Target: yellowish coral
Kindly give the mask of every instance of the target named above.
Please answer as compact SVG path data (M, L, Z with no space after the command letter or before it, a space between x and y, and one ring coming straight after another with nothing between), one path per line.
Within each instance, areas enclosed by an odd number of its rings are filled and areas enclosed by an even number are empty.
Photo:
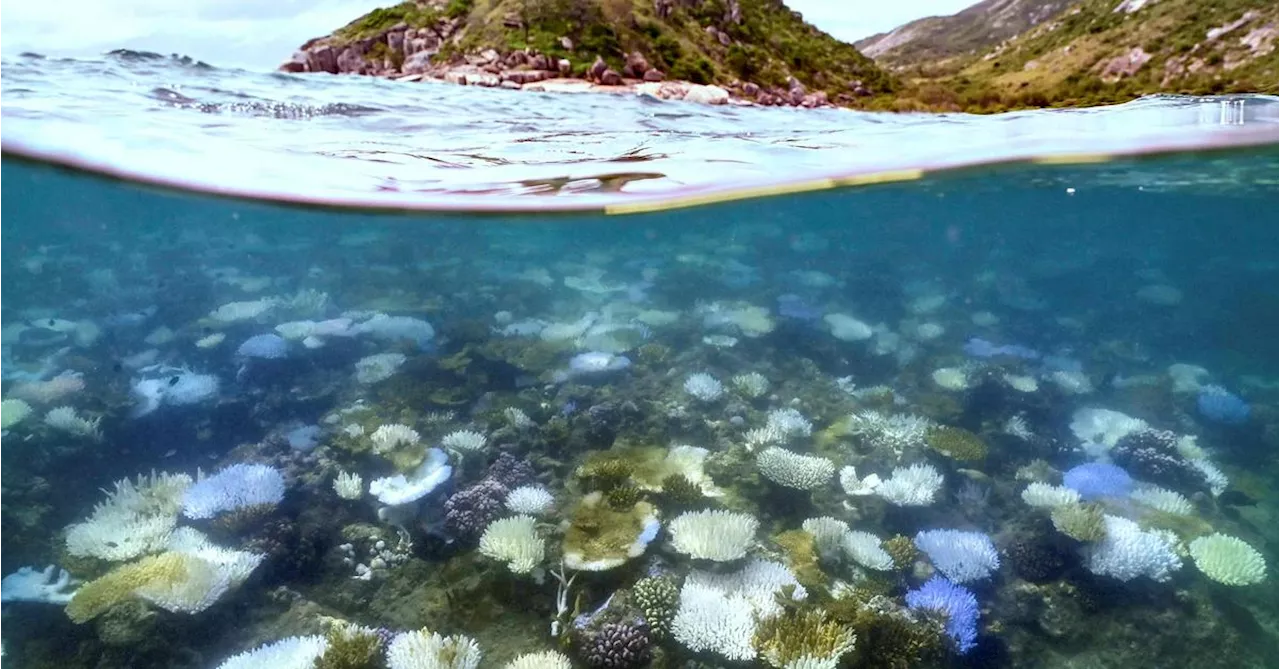
M853 629L834 620L821 610L798 611L793 609L785 612L781 615L761 621L756 630L754 643L761 656L770 666L779 668L792 666L807 658L811 662L834 665L840 657L854 649L855 635Z
M1050 517L1056 529L1066 535L1079 541L1097 541L1103 538L1105 531L1102 508L1096 504L1070 504L1056 507L1051 510Z
M192 566L199 559L180 553L169 552L158 555L148 556L133 563L123 565L82 586L65 608L70 619L77 624L87 622L116 604L134 596L139 589L177 584L187 579Z
M630 509L618 510L611 507L599 491L584 497L574 510L571 521L566 521L563 543L564 562L567 567L579 570L600 571L614 568L643 553L649 542L656 536L658 525L656 510L649 502L638 501Z
M987 445L976 435L964 429L946 426L938 426L930 429L926 435L926 443L935 450L956 460L967 461L973 461L985 459L987 452Z

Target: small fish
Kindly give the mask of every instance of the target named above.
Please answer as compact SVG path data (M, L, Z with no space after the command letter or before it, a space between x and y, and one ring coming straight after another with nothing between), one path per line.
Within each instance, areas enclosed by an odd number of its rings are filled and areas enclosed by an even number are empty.
M162 457L164 458L168 458L176 454L176 449L171 449L164 453Z

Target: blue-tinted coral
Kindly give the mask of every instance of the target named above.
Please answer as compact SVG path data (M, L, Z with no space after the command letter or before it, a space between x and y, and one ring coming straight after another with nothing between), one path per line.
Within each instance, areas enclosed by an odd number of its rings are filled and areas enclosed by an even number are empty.
M919 532L914 539L915 546L927 555L934 567L952 580L963 583L986 578L999 567L998 553L989 537L982 533L940 529Z
M491 478L487 478L450 496L444 505L446 530L454 536L463 539L473 539L478 537L490 523L504 512L504 501L508 491L507 487L498 481Z
M1078 492L1083 499L1090 500L1112 497L1126 497L1132 489L1134 484L1133 480L1125 470L1115 465L1104 463L1090 462L1076 466L1063 474L1063 485Z
M919 588L909 591L904 598L909 608L919 611L927 611L939 614L945 618L945 631L954 640L958 653L966 653L976 645L977 625L980 614L976 597L967 589L939 576L934 576Z
M1233 425L1244 423L1250 415L1250 406L1241 398L1218 386L1210 385L1202 388L1197 398L1197 407L1200 414L1212 422Z

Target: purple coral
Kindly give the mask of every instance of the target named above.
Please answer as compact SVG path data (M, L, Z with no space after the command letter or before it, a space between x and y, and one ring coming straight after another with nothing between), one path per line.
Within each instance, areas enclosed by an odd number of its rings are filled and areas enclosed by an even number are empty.
M489 467L486 478L495 480L507 488L512 489L535 482L536 473L531 464L527 461L516 457L503 450Z
M589 635L582 650L583 657L588 666L595 668L610 669L627 669L645 666L649 663L651 651L651 642L647 627L641 622L615 622L602 625Z
M479 536L489 524L503 513L505 498L509 489L496 479L487 478L453 494L445 503L445 529L458 538L473 539Z

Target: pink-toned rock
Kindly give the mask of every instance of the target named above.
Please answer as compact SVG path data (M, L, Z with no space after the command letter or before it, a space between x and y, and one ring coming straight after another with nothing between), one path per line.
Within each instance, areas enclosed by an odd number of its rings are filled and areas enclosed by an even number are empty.
M308 70L312 72L327 72L333 74L338 73L337 56L336 50L331 45L324 45L308 52Z
M461 85L468 85L468 78L466 73L455 70L444 71L443 78L446 82Z
M561 47L567 51L574 51L574 43L568 36L563 36L558 39Z
M405 32L401 31L393 31L388 33L386 38L389 49L393 52L399 52L404 50Z
M500 87L504 89L517 90L521 89L521 84L514 81L508 80L504 80L500 83Z
M278 71L293 73L301 73L307 71L307 53L302 51L294 53L290 60L286 61L279 66Z
M359 51L353 46L349 46L343 50L341 54L337 57L336 63L338 71L343 73L364 74L368 71L369 65Z
M569 60L561 58L556 62L556 68L560 75L561 76L566 76L570 74L572 65Z
M549 57L544 54L536 54L530 61L531 69L538 70L549 70L553 69L553 65Z
M490 63L497 62L500 56L496 50L490 48L484 50L479 54L485 63Z
M498 76L487 72L479 73L467 73L467 83L470 85L485 87L497 87L500 83Z
M425 51L420 51L412 54L406 58L401 66L401 72L408 74L421 74L426 72L431 68L430 58L433 52Z
M660 82L665 78L665 74L661 71L654 68L650 68L644 72L642 79L647 82Z
M586 75L588 80L595 81L599 81L603 75L608 69L608 67L604 60L598 55L595 60L588 69Z
M519 70L504 72L501 76L504 81L510 81L522 85L537 82L551 77L552 73L546 71L536 70Z
M625 64L623 70L623 75L630 78L643 78L644 74L651 68L642 54L634 51L626 55Z
M617 72L611 69L606 69L600 76L599 80L602 85L609 86L618 86L623 84L623 77Z
M725 104L729 99L729 95L726 90L717 86L707 85L693 85L684 96L685 101L705 104L718 105Z
M761 92L760 88L756 83L748 82L742 85L742 94L746 97L752 99L758 99Z

